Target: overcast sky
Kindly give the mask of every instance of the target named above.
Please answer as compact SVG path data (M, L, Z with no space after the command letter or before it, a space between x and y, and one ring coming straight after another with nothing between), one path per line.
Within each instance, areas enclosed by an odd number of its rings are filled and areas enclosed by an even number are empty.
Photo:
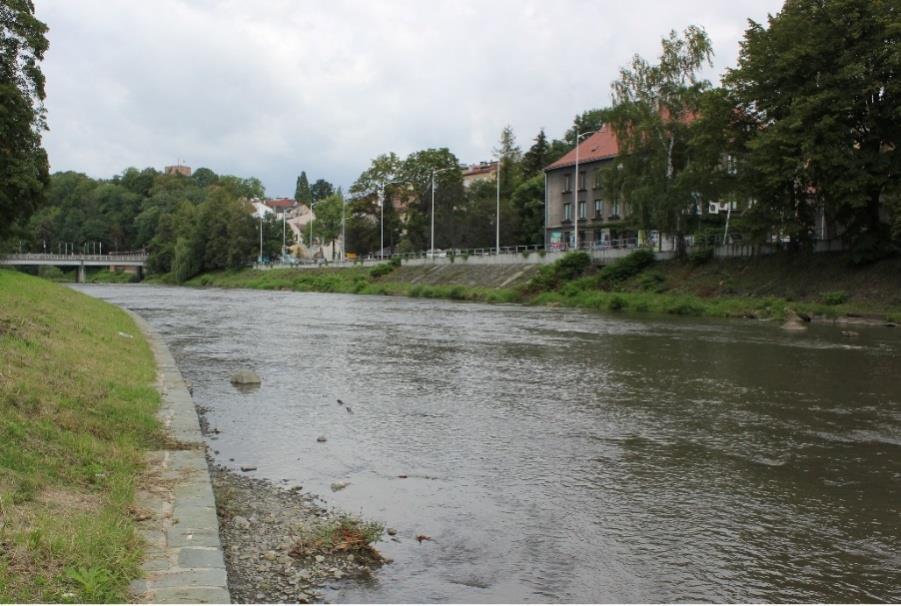
M760 21L781 8L782 0L690 0L668 1L546 0L476 1L396 0L258 0L37 0L37 14L49 27L50 48L44 63L50 131L44 139L53 170L78 170L95 177L109 177L129 166L161 168L180 159L193 168L207 166L218 173L261 177L269 196L293 196L296 177L304 169L311 181L321 177L347 188L377 154L393 151L401 156L428 147L447 147L466 164L490 159L501 129L510 123L524 151L542 126L550 137L560 137L578 112L610 104L610 83L635 52L649 59L658 56L660 36L693 23L704 26L712 39L716 56L708 77L714 80L735 61L748 18Z

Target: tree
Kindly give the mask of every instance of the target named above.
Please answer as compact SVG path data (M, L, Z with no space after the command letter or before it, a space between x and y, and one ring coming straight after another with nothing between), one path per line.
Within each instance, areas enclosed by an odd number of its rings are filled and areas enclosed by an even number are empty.
M685 252L686 213L698 203L688 181L682 177L688 162L686 150L690 134L690 123L698 115L701 94L710 87L708 82L698 78L697 71L706 63L711 64L712 51L710 41L705 31L698 26L689 26L680 37L674 30L662 42L662 52L656 65L650 64L638 55L634 56L631 66L620 70L620 78L612 83L613 108L603 113L616 134L619 144L620 158L606 169L605 182L615 187L629 206L640 229L656 228L674 234L679 255Z
M433 149L413 152L404 160L401 171L401 178L410 186L404 193L408 195L406 235L404 247L414 250L427 250L431 244L431 221L432 175L433 171L440 171L435 173L435 247L440 248L455 246L460 237L460 227L453 217L465 202L465 198L458 158L446 148Z
M530 179L536 175L543 173L544 167L551 163L549 160L550 147L543 128L536 137L533 144L527 152L523 155L522 162L522 175L524 179Z
M312 201L312 194L306 173L303 170L298 177L296 182L295 199L299 204L303 204L309 207Z
M324 179L319 179L311 186L311 193L313 201L317 202L327 198L335 193L333 185Z
M333 246L337 238L341 235L342 219L342 208L344 205L344 199L340 192L330 195L316 203L316 218L314 228L316 237L322 242L330 242Z
M493 150L500 160L500 189L502 198L508 199L514 188L519 184L521 177L521 167L522 153L517 143L511 126L507 125L502 131L499 140L498 147Z
M564 136L564 140L569 147L575 146L577 133L581 133L592 132L600 129L604 122L605 109L593 109L587 110L574 117L573 124L566 132Z
M545 214L544 213L545 201L544 174L537 174L521 183L512 194L511 202L512 212L516 218L514 228L514 239L517 244L526 245L540 245L544 243Z
M0 109L0 215L0 238L9 234L14 224L32 214L44 200L45 189L49 183L49 170L46 152L42 147L41 132L46 129L44 102L45 96L45 81L39 65L49 45L46 36L47 26L35 17L33 1L29 0L6 0L0 4Z
M814 204L843 229L860 259L877 257L886 252L890 236L888 226L880 221L883 200L897 194L901 172L901 112L901 50L901 5L895 0L787 0L778 15L769 17L767 26L751 21L742 43L738 65L724 80L738 100L739 111L753 119L758 129L747 145L749 161L757 176L759 198L800 223L802 233L809 234L813 225Z
M200 167L193 173L191 177L198 187L205 188L211 185L218 183L219 177L215 172L208 168L204 167Z

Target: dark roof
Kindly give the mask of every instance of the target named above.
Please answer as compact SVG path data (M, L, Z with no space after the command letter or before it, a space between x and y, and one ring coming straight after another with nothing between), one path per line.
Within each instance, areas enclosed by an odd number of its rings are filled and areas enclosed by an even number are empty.
M600 160L609 159L617 156L619 152L617 139L611 127L605 124L597 131L582 142L579 146L579 164L594 162ZM575 147L557 161L545 167L544 171L548 171L576 165L576 149Z

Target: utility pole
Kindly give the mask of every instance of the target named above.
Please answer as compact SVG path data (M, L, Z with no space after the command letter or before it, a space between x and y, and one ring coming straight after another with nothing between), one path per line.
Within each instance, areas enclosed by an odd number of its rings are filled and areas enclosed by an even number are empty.
M259 250L259 257L258 263L262 265L263 259L263 222L262 220L263 218L261 213L260 218L260 227Z

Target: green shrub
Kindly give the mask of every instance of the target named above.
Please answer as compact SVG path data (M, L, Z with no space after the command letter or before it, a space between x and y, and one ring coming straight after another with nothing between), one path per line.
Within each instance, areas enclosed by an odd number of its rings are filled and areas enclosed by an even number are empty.
M53 281L60 281L65 278L65 274L59 267L53 266L40 266L38 269L38 276Z
M551 265L540 266L538 273L530 281L528 286L531 291L545 291L557 289L563 283L574 279L584 274L591 264L591 258L586 252L569 252Z
M689 262L694 265L703 265L713 259L714 255L714 251L713 247L703 246L693 250L688 256Z
M652 271L641 274L637 281L637 285L640 289L645 291L662 292L665 290L665 279L663 275L656 271Z
M370 270L370 276L373 278L379 278L386 275L391 274L398 265L394 264L393 258L392 261L379 264L374 267Z
M615 261L604 267L599 273L599 282L603 285L612 285L626 280L638 274L655 262L655 257L653 251L646 249L639 249L622 258Z
M835 291L831 292L823 293L822 302L827 305L839 305L843 304L847 302L849 297L847 293L843 291Z
M620 296L616 295L609 300L607 305L608 309L612 311L616 311L624 309L627 305L627 300Z

